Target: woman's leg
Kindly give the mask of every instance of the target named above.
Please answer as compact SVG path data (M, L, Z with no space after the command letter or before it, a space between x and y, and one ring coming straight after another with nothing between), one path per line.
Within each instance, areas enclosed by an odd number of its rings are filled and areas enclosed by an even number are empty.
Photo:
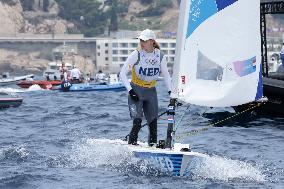
M141 128L142 119L143 115L142 108L143 101L141 99L137 102L135 102L129 95L128 100L128 102L130 114L130 116L133 120L133 125L130 133L129 136L128 144L131 144L136 145L137 143L138 134Z
M144 101L143 106L143 110L148 124L149 132L148 144L151 145L152 145L155 143L157 143L157 126L158 108L158 102L156 90L155 88L148 93L147 97L147 101Z
M135 118L133 121L133 126L129 135L129 137L128 144L137 145L138 134L141 128L142 119L140 118Z
M149 146L153 146L153 145L157 144L157 118L156 118L150 123L149 124L149 138L148 142Z

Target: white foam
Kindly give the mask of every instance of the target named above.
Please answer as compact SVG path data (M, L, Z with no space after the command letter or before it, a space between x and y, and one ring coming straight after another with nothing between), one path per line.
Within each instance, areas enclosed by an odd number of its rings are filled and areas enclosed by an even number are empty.
M30 153L25 147L21 146L17 147L12 147L4 148L0 149L0 160L2 160L6 158L13 158L13 156L16 156L20 158L24 158L28 156Z
M35 85L31 85L28 89L27 91L35 91L44 90L37 84L33 84Z
M142 161L134 157L131 150L128 145L125 145L125 142L120 140L96 139L88 139L82 143L75 146L74 147L70 155L70 159L74 167L75 166L86 167L90 168L94 167L95 168L101 166L111 166L112 168L116 167L118 171L130 171L124 166L131 166L132 170L134 169L139 172L148 174L149 172L153 173L152 166L150 167L146 161ZM223 181L238 180L262 182L265 181L265 176L260 170L260 168L255 167L249 163L237 160L232 160L227 158L215 156L211 156L204 154L204 155L193 158L189 166L190 175L194 177L194 179L210 179Z
M257 168L250 164L249 163L237 160L233 160L222 157L214 156L208 156L197 160L195 160L194 165L191 165L191 170L196 177L225 181L236 180L240 179L241 180L252 181L261 182L265 181L265 175L261 172L259 168Z
M20 93L29 92L36 91L45 90L43 89L38 85L36 84L31 86L27 89L23 89L11 88L0 88L0 92L11 93Z
M130 151L124 146L117 144L114 143L112 144L106 141L93 139L88 139L86 143L75 145L72 152L70 155L70 159L73 164L73 166L96 167L101 166L117 166L122 164L126 161L130 160L132 156Z
M26 91L23 89L8 88L0 88L0 92L9 93L21 93Z

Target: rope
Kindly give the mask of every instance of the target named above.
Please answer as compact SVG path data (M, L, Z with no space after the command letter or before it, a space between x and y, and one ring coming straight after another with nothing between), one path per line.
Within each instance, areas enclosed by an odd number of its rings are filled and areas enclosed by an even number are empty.
M195 121L200 117L193 119L189 125L187 126L190 127L194 122ZM208 108L201 114L199 115L202 116L207 112ZM175 131L176 131L176 130L175 129Z
M187 110L189 109L190 105L186 108L186 109L183 114L179 120L176 124L174 130L174 132L176 132L179 126L185 115Z
M159 117L156 118L159 118L168 112L169 111L166 111L164 112L157 116ZM127 141L130 134L129 132L128 136L127 134L123 140L126 141ZM140 129L146 126L147 125L149 124L147 123L143 124L140 128Z
M256 105L249 108L243 111L239 112L235 114L234 115L222 120L218 121L207 126L200 129L192 130L188 132L176 137L176 140L180 140L181 138L186 137L188 136L197 134L203 131L205 131L212 127L214 127L216 125L221 123L238 116L253 109L262 105L263 103L262 101L261 103L257 103Z

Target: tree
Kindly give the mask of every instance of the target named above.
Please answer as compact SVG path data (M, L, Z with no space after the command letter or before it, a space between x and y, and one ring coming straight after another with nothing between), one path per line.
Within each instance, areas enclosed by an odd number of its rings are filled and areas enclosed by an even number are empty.
M118 29L118 22L117 7L117 0L113 0L112 3L112 7L110 13L110 30L113 31L117 31Z
M49 4L49 0L43 0L43 10L44 12L48 12Z
M109 12L104 12L99 8L101 4L100 2L93 0L72 0L72 2L69 1L71 0L57 0L57 1L60 6L60 11L59 16L60 16L65 19L71 21L76 25L79 30L89 37L94 36L100 34L104 32L104 28L106 28L107 24L106 24L109 17ZM81 17L85 19L82 21Z
M154 0L140 0L141 4L151 4L153 1Z
M24 11L32 11L33 9L34 4L34 0L20 0L22 6Z

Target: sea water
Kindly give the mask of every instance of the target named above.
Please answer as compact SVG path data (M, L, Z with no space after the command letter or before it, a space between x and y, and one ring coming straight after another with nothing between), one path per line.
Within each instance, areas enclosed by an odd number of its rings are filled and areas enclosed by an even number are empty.
M127 105L127 92L94 91L90 92L64 93L65 92L40 90L36 86L26 91L13 86L9 88L0 88L0 91L15 92L24 98L23 104L19 107L0 110L0 188L139 188L143 189L172 188L284 188L284 120L280 118L266 117L254 117L243 120L244 116L223 123L217 127L209 127L210 123L233 115L233 109L209 109L205 107L191 106L187 111L187 105L178 108L176 118L180 118L184 115L176 135L180 142L185 142L190 144L192 150L207 155L203 158L191 160L189 177L174 177L164 173L158 169L147 164L147 162L138 160L123 146L114 146L104 142L97 143L98 139L123 139L130 131L132 122L129 116L129 109ZM166 110L169 98L163 82L158 82L159 109L160 113ZM158 133L159 139L164 139L166 135L167 123L167 116L162 116L158 122ZM139 141L147 141L148 130L145 126L139 134ZM193 129L197 130L207 126L208 130L192 135L189 132ZM213 111L222 112L217 114Z

